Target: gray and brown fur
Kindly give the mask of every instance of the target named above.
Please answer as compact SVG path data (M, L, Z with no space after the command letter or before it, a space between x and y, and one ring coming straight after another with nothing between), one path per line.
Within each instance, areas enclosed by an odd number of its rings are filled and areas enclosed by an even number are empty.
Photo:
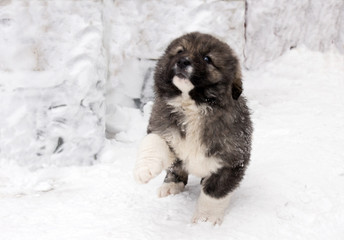
M194 32L176 39L170 44L157 64L154 77L155 83L155 100L148 128L148 133L154 133L164 137L172 131L178 131L181 138L185 137L184 115L183 111L178 111L168 103L182 92L171 82L175 74L175 65L182 58L188 58L193 70L189 78L194 87L188 94L195 101L196 105L210 110L199 116L201 123L199 127L201 142L207 149L206 156L220 159L221 168L202 179L202 184L204 192L212 197L219 198L224 197L238 186L243 177L250 159L252 126L249 110L246 104L246 100L241 94L243 90L239 63L237 58L229 46L210 35ZM183 159L176 160L175 164L168 169L165 182L182 182L187 183L187 169L183 169ZM209 57L210 61L205 62L205 57ZM173 152L173 146L170 147Z

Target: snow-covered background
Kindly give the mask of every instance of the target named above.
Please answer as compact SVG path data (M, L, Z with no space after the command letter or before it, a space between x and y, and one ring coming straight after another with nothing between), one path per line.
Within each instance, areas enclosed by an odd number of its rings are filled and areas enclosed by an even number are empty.
M46 165L58 165L89 164L96 161L104 143L105 116L104 89L106 77L106 64L102 41L103 32L102 15L102 3L95 1L0 1L0 135L0 153L2 162L14 162L34 168L39 168Z
M272 60L281 55L288 50L304 45L313 50L324 52L334 48L338 49L344 55L344 0L338 0L321 1L315 0L291 0L287 1L269 0L247 0L246 24L247 22L245 52L245 67L250 68L257 68L265 62Z
M27 1L2 0L0 4L0 240L34 239L246 239L344 239L344 155L342 150L344 139L344 23L344 0L318 1L209 1L205 0L141 1L108 0L100 1ZM184 193L162 199L157 198L156 190L163 180L163 174L146 186L137 185L132 177L137 145L145 134L152 98L151 84L154 64L170 40L184 33L195 30L213 34L229 43L237 53L243 64L244 94L248 98L255 129L251 163L241 187L236 190L222 226L214 227L206 223L191 225L190 221L200 189L199 179L192 177Z

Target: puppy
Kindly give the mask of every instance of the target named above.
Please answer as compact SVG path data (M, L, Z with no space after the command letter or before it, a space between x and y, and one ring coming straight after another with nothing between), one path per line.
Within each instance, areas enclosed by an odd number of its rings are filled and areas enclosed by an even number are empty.
M160 197L164 197L170 194L177 194L183 190L188 180L188 174L192 174L201 178L202 188L192 222L208 221L214 224L221 224L232 192L239 184L242 179L250 158L252 127L249 110L244 97L240 96L242 92L241 72L238 60L229 46L210 35L195 32L177 38L170 44L157 64L154 77L155 85L155 99L148 127L148 134L143 140L139 148L138 157L134 172L135 179L141 183L146 183L166 169L167 174L163 184L159 190Z

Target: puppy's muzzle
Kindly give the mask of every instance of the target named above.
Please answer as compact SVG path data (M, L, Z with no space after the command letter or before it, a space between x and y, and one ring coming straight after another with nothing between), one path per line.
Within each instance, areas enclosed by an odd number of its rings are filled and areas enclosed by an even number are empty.
M186 69L189 65L190 67L191 63L187 57L182 57L182 59L181 57L177 63L177 67L181 69Z
M186 57L183 57L179 59L175 65L174 69L175 71L175 75L179 77L180 78L185 78L189 79L192 71L192 68L190 60Z

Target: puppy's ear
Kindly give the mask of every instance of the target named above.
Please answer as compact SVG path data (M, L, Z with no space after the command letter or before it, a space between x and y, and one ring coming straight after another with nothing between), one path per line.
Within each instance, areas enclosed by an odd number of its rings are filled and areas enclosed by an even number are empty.
M237 73L235 78L232 84L232 98L235 100L237 100L240 96L243 90L242 87L241 73L239 70L238 73Z

